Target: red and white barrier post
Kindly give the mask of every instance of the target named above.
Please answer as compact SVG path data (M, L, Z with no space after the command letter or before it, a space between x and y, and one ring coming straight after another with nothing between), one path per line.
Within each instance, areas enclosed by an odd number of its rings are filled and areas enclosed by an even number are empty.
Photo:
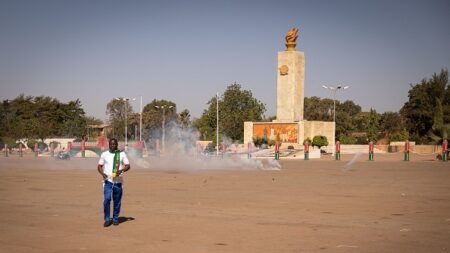
M19 143L19 157L23 157L23 150L22 143Z
M72 146L72 142L68 142L67 145L67 154L69 155L69 159L70 157Z
M5 157L8 157L9 149L8 148L8 144L5 144L4 149L4 153Z
M304 160L309 160L309 141L305 141L304 146Z
M374 161L374 146L373 141L370 141L369 144L369 161Z
M279 151L280 147L280 142L277 141L275 144L275 160L279 160L280 150Z
M340 160L340 141L338 141L336 142L335 153L335 160Z
M252 142L248 142L248 154L247 152L248 156L247 155L248 159L251 159L251 155L252 157L251 153L253 152L253 143Z
M35 143L34 148L34 150L35 158L39 157L38 156L39 150L38 143Z
M444 139L442 145L442 161L447 161L448 157L447 158L448 147L448 143L447 139Z
M160 150L161 152L160 147L160 140L158 139L156 139L155 144L155 148L156 154L159 158L160 154Z
M85 158L85 140L82 140L81 143L81 154L82 158Z
M410 145L409 140L406 140L404 146L404 161L409 161L409 159Z

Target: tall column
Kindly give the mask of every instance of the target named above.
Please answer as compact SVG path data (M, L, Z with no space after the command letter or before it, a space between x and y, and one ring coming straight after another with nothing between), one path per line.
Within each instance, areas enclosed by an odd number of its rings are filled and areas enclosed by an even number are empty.
M277 118L276 122L291 122L303 120L304 111L304 53L299 51L283 51L278 53L278 63L277 86Z

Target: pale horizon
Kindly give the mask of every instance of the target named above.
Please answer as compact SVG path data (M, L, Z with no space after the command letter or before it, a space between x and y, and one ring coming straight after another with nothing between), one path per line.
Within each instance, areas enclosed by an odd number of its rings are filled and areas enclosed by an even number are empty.
M347 85L351 87L337 95L339 101L352 100L366 111L372 108L379 112L399 110L407 100L410 85L450 67L450 35L448 31L450 2L446 1L261 1L194 1L190 2L166 1L44 1L4 0L0 2L0 74L1 100L16 98L21 93L31 96L51 96L63 102L79 99L87 115L106 120L106 104L115 97L138 98L131 104L135 112L139 111L139 96L143 97L143 106L155 99L171 100L176 103L178 112L188 109L193 117L200 117L210 99L234 82L241 84L243 89L252 91L254 97L266 104L266 116L276 115L276 98L277 52L285 50L284 36L291 27L299 28L297 50L305 52L305 97L330 98L330 93L321 86Z

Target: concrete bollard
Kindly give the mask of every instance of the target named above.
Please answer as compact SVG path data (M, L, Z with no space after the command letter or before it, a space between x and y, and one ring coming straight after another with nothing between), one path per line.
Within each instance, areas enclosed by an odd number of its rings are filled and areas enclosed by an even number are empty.
M404 161L409 161L409 157L410 147L409 140L406 140L404 146Z
M372 141L370 141L369 144L369 161L374 161L374 145Z
M279 160L280 153L279 148L280 150L280 143L277 141L275 144L275 160Z
M19 143L19 157L23 158L21 157L23 157L23 150L22 143Z
M340 142L338 141L336 142L335 153L335 160L340 160Z
M247 157L249 159L251 159L252 155L251 154L253 150L253 144L252 142L248 142L248 146Z
M81 154L82 158L85 158L85 140L82 140L81 143Z
M442 161L444 161L444 162L448 160L447 154L448 148L448 143L447 139L444 139L442 145Z
M143 158L143 153L144 145L142 141L138 141L136 142L134 147L137 153L137 157L142 158Z
M309 160L309 142L307 141L305 141L304 148L304 160Z
M158 139L157 138L155 142L155 146L156 156L159 157L160 157L160 151L161 153L160 146L160 140Z

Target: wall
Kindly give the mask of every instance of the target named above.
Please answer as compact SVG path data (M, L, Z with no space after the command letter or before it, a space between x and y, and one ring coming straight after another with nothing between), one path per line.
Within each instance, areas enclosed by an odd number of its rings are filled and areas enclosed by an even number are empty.
M304 125L304 136L303 134L304 139L308 138L312 141L314 136L322 135L326 137L330 146L331 145L333 144L334 128L334 122L322 121L301 121ZM304 141L299 142L302 144L303 142Z

